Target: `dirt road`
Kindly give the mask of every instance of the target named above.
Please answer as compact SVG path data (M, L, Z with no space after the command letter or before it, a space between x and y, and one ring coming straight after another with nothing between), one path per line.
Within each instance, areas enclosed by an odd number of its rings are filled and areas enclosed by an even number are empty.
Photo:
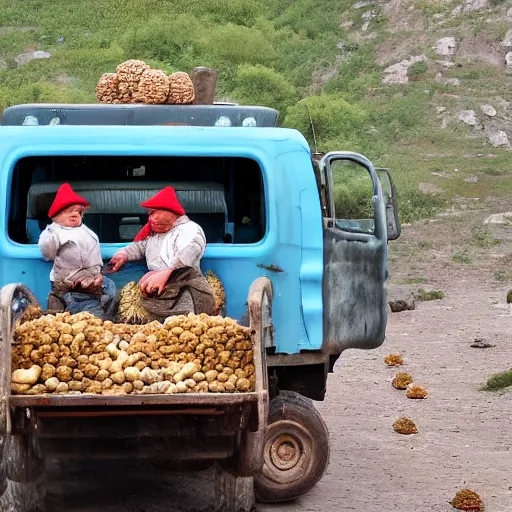
M445 299L419 303L416 310L390 315L386 342L381 348L368 352L347 351L330 377L326 401L317 405L331 432L331 461L326 475L308 495L291 504L258 506L261 512L371 511L376 510L408 512L425 511L448 512L453 510L449 504L456 491L467 486L482 495L487 512L512 512L512 436L510 427L512 415L512 392L491 393L479 391L479 387L491 373L512 367L512 318L503 307L508 283L503 277L512 248L507 229L501 228L491 234L503 240L499 245L470 244L486 213L482 210L469 218L428 223L405 229L403 237L392 250L391 281L397 283L422 277L427 283L418 286L444 290ZM161 469L137 463L112 465L103 463L77 466L50 466L49 512L159 512L209 509L212 489L208 470L196 474L176 473L163 475ZM384 356L391 352L403 354L406 369L431 395L425 400L406 399L404 392L395 390L390 383L397 369L384 365ZM417 423L419 434L404 437L392 431L392 423L403 414ZM480 336L495 347L474 349L469 345ZM463 247L467 256L462 264L457 256Z

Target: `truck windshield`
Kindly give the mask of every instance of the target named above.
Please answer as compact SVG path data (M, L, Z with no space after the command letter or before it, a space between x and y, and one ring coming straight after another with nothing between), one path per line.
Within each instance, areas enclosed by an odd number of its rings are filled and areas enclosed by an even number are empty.
M221 243L248 244L260 242L266 231L265 207L262 174L258 163L248 158L223 157L200 157L84 156L51 157L45 156L24 158L18 161L13 171L10 203L8 233L12 241L23 244L37 244L41 232L51 220L46 216L60 183L69 182L74 190L88 200L92 207L84 215L84 223L96 233L102 243L130 242L147 220L147 212L138 205L166 186L173 186L188 216L203 227L208 243Z

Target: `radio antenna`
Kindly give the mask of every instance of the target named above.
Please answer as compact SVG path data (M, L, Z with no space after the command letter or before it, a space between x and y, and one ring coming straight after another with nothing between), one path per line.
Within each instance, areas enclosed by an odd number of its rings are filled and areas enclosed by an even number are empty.
M313 136L314 140L315 148L315 153L319 153L318 152L316 137L314 127L312 119L308 105L306 100L305 104L306 108L307 109Z

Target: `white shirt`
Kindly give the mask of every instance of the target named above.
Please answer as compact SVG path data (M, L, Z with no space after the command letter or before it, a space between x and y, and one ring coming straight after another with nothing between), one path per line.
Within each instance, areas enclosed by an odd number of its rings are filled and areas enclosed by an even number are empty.
M171 230L166 233L153 234L144 240L132 243L123 249L126 253L129 261L135 261L145 259L149 270L161 270L189 266L200 270L200 262L206 247L206 239L203 229L196 223L190 220L187 216L183 215L177 219Z
M41 233L38 244L44 259L55 261L49 276L52 282L61 282L78 276L78 274L95 275L101 273L102 261L99 239L95 233L83 224L78 227L65 227L53 222Z

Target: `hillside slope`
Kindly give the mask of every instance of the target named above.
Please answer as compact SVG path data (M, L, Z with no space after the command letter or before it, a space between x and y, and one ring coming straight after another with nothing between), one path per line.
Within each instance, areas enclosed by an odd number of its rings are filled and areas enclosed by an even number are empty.
M379 164L393 169L401 192L404 221L432 214L448 201L510 194L511 188L507 163L512 135L511 78L506 63L512 59L512 9L500 0L424 0L354 1L338 0L121 0L117 2L79 0L68 4L54 0L3 1L0 19L0 108L20 102L95 102L94 89L99 76L127 58L137 58L166 71L189 71L196 65L212 66L219 70L218 99L268 105L280 109L280 123L300 129L317 150L350 149L362 152ZM316 141L311 128L310 114L313 122Z

